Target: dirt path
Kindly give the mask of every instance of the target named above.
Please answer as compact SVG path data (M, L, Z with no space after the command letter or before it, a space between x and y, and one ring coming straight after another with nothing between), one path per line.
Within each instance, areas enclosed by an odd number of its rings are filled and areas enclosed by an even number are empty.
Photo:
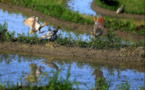
M102 8L98 6L97 7L96 0L92 0L94 1L91 3L91 8L95 11L104 15L112 16L113 17L120 17L128 19L132 19L141 20L145 20L145 15L129 14L129 13L116 14L116 12L114 11L109 10Z
M68 26L71 30L75 31L78 31L84 33L84 32L86 33L90 33L93 29L93 25L85 25L73 23L70 22L57 19L50 16L48 16L37 11L33 11L32 9L22 7L14 5L8 5L0 3L0 8L2 8L4 10L12 11L17 12L21 12L25 14L26 15L31 16L35 15L33 16L37 16L43 20L44 20L55 26L59 26L58 25L64 28L68 28ZM126 32L122 32L118 30L116 32L115 30L115 35L118 36L119 36L124 39L132 39L134 41L143 40L145 39L143 35L139 35ZM104 31L103 35L107 35L106 34L108 30L109 29L105 28Z

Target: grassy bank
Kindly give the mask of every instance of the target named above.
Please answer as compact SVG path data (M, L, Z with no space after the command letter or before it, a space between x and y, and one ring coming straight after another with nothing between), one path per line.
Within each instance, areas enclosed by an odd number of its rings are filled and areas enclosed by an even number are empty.
M145 2L144 0L138 0L140 1L136 0L96 0L96 4L101 7L107 9L109 9L115 11L123 4L124 4L124 11L125 13L140 14L145 14L145 9L144 11L145 6L144 8Z
M94 24L93 17L82 15L78 14L80 13L74 12L73 12L67 9L64 4L66 3L66 0L61 0L57 1L59 0L52 1L54 0L45 1L47 0L40 1L42 0L0 0L0 2L7 4L12 4L24 7L27 7L37 11L39 11L44 14L57 18L61 20L68 21L75 23L88 24L92 25ZM111 29L112 30L120 30L129 32L133 33L132 32L136 34L145 35L144 28L145 30L145 26L141 27L141 25L145 25L144 22L145 21L137 22L133 20L120 19L108 17L109 16L105 16L105 19L107 28Z
M87 42L88 41L82 41L82 38L80 38L76 37L76 40L72 39L72 37L70 34L69 37L62 38L61 35L58 35L57 39L55 41L51 40L51 42L65 46L74 47L89 48L96 49L107 49L114 48L119 50L121 48L130 46L135 47L144 46L144 42L143 41L139 41L135 43L133 43L130 41L125 41L127 42L123 44L122 41L123 40L119 37L117 37L115 36L113 31L111 30L109 30L107 35L105 39L98 38L96 39L92 38L91 41ZM22 34L17 34L18 37L17 38L13 37L15 36L15 32L9 33L7 30L6 32L7 28L7 23L3 24L5 25L0 24L0 41L2 42L6 41L13 42L20 42L28 44L44 44L48 43L47 39L43 40L39 40L41 39L36 35L31 35L31 37L28 33L28 35Z

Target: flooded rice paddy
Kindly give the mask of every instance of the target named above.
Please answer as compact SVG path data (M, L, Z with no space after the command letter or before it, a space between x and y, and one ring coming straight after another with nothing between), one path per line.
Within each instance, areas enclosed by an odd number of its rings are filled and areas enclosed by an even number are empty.
M71 80L75 79L80 82L79 88L84 89L82 90L87 90L95 87L95 79L97 79L99 77L105 78L106 81L109 81L109 85L110 85L109 89L112 90L119 88L121 84L128 82L130 86L130 89L140 89L138 88L144 86L144 82L145 78L144 79L145 72L139 72L139 71L135 69L131 69L125 68L123 69L119 67L106 65L102 65L95 63L82 62L78 62L71 60L65 60L65 57L64 60L59 60L59 58L55 58L58 56L47 58L31 56L29 53L29 56L21 54L20 55L15 53L11 54L12 53L6 53L0 52L0 82L1 84L5 84L9 83L10 85L13 84L21 83L21 85L26 85L30 84L33 85L37 85L41 86L46 85L48 81L48 77L53 76L52 71L57 72L55 71L61 70L59 76L60 77L66 78L67 72L70 67L70 75L71 73L69 80ZM30 80L27 79L30 77L37 77ZM33 82L35 78L39 82L35 83ZM84 85L85 83L87 86L87 87ZM50 53L49 56L51 56ZM31 74L34 73L36 74ZM45 72L45 77L44 75Z
M15 31L15 37L17 37L17 33L21 34L25 34L27 36L30 29L29 26L25 26L23 23L24 20L30 17L27 16L22 14L23 13L16 12L18 13L12 12L10 12L6 10L0 9L0 23L3 24L4 24L5 21L8 25L8 31L11 32ZM71 40L80 40L88 42L92 40L93 36L91 34L76 32L78 31L74 32L70 31L72 30L66 30L62 28L63 29L59 29L57 35L61 35L59 36L63 38L67 37L71 37ZM57 28L55 27L54 26L49 24L49 22L47 22L48 24L48 26L44 26L41 30L42 31L46 31L43 33L37 33L38 37L40 37L45 34L48 30L49 29L54 30ZM125 41L122 41L122 44L127 44L125 43L132 44L132 42L129 42L129 43ZM107 39L104 37L100 37L100 39L105 40ZM42 20L40 19L39 18L40 24L41 24L45 23L41 21Z
M95 17L96 13L96 12L91 9L91 4L93 0L68 0L67 3L68 8L73 11L77 12L81 14L90 15L88 16L94 15Z
M46 85L48 81L48 77L53 75L51 71L55 71L61 70L59 77L67 78L66 77L66 75L69 68L71 68L70 71L71 75L70 76L70 80L77 79L75 80L81 82L80 86L78 87L84 90L87 90L95 87L95 80L99 77L103 77L107 81L109 81L109 85L110 85L109 89L111 90L115 90L119 88L122 83L123 85L126 81L130 84L130 89L138 89L144 85L145 77L144 79L145 72L139 72L138 70L134 69L125 68L123 69L119 67L106 65L101 65L96 63L82 62L77 62L70 59L63 61L58 58L54 60L52 57L50 58L36 57L32 56L7 53L0 52L0 84L8 84L6 83L14 84L21 83L22 85L26 85L30 84L29 80L27 79L30 77L35 77L33 78L39 81L36 83L32 83L35 80L32 80L31 85ZM25 33L25 35L27 35L29 31L29 27L24 25L22 22L28 17L19 13L10 13L1 9L0 10L0 23L8 22L8 31L12 32L14 31L17 33ZM80 9L80 8L76 6L74 6L78 4L73 1L73 4L71 0L67 2L69 6L70 6L77 7L73 10L76 11L81 10L79 11L82 15L84 13L88 15L90 14L95 15L95 12L91 11L90 9L88 10L83 10L84 8L87 9L86 7L91 7L89 6L92 1L92 0L79 0L79 5L82 4L81 6L85 5L87 1L88 1L87 5ZM68 30L61 30L57 33L62 35L62 37L68 37L70 33L72 37L81 37L82 40L88 40L93 37L89 35L84 33L84 34L69 32L66 31ZM46 34L48 28L54 29L53 25L49 25L49 27L46 26L42 28L42 32L44 29ZM36 76L32 76L32 72L34 72ZM39 37L44 34L38 34ZM86 13L85 11L89 12L90 13ZM39 23L44 23L40 20L41 22ZM45 72L45 76L43 75ZM85 83L87 87L84 85ZM50 55L49 55L48 56L52 56Z
M19 34L25 33L23 34L28 35L29 30L30 30L29 26L25 26L23 23L23 19L24 20L27 18L29 18L21 13L12 13L14 12L9 13L9 11L5 11L2 9L0 9L0 17L1 17L0 19L0 23L3 24L4 24L4 22L8 23L8 31L11 32L15 31L16 34L15 35L17 38L17 33L21 33ZM73 41L73 39L80 39L84 41L90 41L91 38L94 38L90 35L85 33L81 34L83 33L77 33L77 32L75 33L70 31L68 32L69 31L62 29L64 30L60 29L57 34L60 35L60 33L62 38L71 36ZM57 28L51 25L49 25L44 27L40 30L42 31L46 31L45 32L41 34L36 34L40 37L42 35L43 35L47 32L50 27L51 30L55 30ZM39 19L41 24L43 23L45 22L43 22Z

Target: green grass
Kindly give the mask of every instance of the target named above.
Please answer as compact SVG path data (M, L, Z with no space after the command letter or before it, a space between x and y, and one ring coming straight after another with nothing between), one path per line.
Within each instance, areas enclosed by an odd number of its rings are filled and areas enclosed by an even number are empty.
M125 13L140 14L145 14L145 9L144 11L145 7L144 4L145 6L145 1L143 0L96 0L96 3L97 5L106 9L108 9L116 11L123 3L124 5L124 11Z
M129 46L127 43L125 44L122 43L122 39L120 37L116 37L114 34L113 30L109 30L107 35L106 36L105 40L100 39L102 38L98 38L96 39L92 38L91 41L87 42L86 41L82 41L81 38L76 37L77 39L78 40L73 40L71 39L72 37L70 34L69 37L62 38L61 35L58 35L57 39L54 42L52 39L52 42L65 46L74 47L86 48L99 49L107 49L114 48L119 50L119 49L124 47L131 46L135 47L144 46L144 42L143 41L139 41L135 43L131 43ZM13 42L19 42L29 44L45 44L49 42L45 39L46 40L42 40L36 35L32 35L31 37L28 33L28 35L22 34L17 34L18 37L16 38L14 37L15 33L15 32L10 33L4 30L7 28L7 23L3 24L5 25L0 24L0 41L2 42L6 41ZM125 41L129 43L131 41Z
M42 4L40 5L45 5L54 4L65 5L67 1L68 0L31 0L34 2Z

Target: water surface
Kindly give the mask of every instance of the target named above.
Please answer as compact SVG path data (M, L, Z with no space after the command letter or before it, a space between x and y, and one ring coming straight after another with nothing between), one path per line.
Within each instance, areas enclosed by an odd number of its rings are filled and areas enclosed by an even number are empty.
M48 81L48 77L54 75L50 72L53 71L57 71L61 69L61 71L59 77L67 78L66 77L66 75L69 68L70 68L70 75L71 73L69 80L71 80L75 79L81 83L78 87L84 90L92 89L90 88L95 87L95 79L99 79L97 78L100 77L105 78L106 82L108 80L110 83L109 82L110 88L108 89L113 90L115 90L120 87L119 86L127 81L130 85L130 89L139 89L139 87L144 86L144 82L145 78L144 79L145 72L139 72L139 71L135 69L131 69L125 68L127 69L122 69L119 67L105 65L101 65L96 63L78 62L77 62L70 60L62 61L64 60L55 59L57 56L53 58L52 57L47 59L42 57L36 57L29 55L30 56L24 55L14 54L0 53L0 83L3 84L7 84L8 82L11 84L15 84L16 86L17 81L23 85L27 85L31 83L31 85L46 85ZM28 77L34 77L32 74L32 72L37 72L36 75L37 78L34 78L30 80L32 81L28 83ZM38 83L31 82L35 80L35 79L38 80ZM43 73L46 73L45 76L42 77ZM83 84L85 83L88 87L88 88Z
M93 0L68 0L67 3L69 9L73 11L78 12L78 13L87 15L91 16L91 15L95 16L96 14L96 12L91 9L91 4Z

